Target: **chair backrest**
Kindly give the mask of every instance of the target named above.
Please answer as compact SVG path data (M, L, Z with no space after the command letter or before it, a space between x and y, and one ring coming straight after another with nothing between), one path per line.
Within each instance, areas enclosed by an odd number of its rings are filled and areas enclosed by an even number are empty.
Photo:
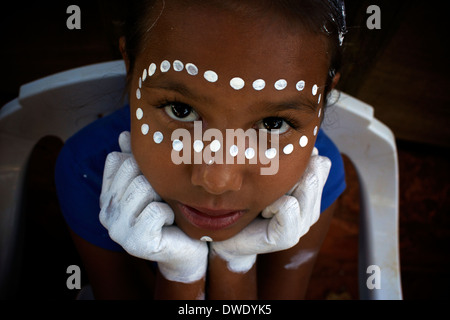
M120 60L73 69L46 77L21 86L19 96L5 105L0 110L0 264L0 298L7 295L9 278L19 255L19 230L21 226L21 198L26 164L33 148L41 138L49 135L58 137L64 141L76 132L91 122L121 107L125 90L125 76L126 72L124 63Z
M0 108L0 201L0 296L4 295L5 286L15 258L20 220L20 207L24 168L32 149L42 137L50 135L59 137L64 141L78 130L100 117L110 113L123 105L125 84L125 67L123 61L119 60L68 70L24 85L20 88L19 97ZM398 249L398 173L395 141L389 129L373 117L373 108L341 92L340 98L331 111L327 113L326 131L342 152L349 156L358 171L362 192L359 262L360 266L360 290L362 298L375 299L401 299L401 295ZM377 265L381 271L381 288L370 290L365 283L368 278L367 269L371 265ZM330 115L335 117L333 121L329 119Z
M397 150L395 140L391 130L374 117L374 111L372 107L346 94L341 92L338 101L327 112L323 127L325 131L338 147L341 152L349 157L357 170L360 186L360 208L361 206L359 233L359 283L360 297L364 299L402 299L399 258L398 235L399 203L399 184ZM379 289L373 287L378 280L380 285Z

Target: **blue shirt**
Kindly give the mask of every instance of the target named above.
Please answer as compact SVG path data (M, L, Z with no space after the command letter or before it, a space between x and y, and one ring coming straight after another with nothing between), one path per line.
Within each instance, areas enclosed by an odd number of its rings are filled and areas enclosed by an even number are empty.
M111 114L92 123L84 128L67 140L58 157L55 170L55 177L57 192L61 209L68 226L79 236L89 242L102 248L117 251L123 251L122 247L109 238L108 232L101 224L99 220L99 199L101 190L104 165L107 155L114 151L120 151L118 137L122 131L130 131L130 109L128 105ZM319 131L315 145L319 151L319 154L328 157L332 163L329 175L322 194L321 212L328 208L346 188L344 168L342 158L337 148L321 129Z

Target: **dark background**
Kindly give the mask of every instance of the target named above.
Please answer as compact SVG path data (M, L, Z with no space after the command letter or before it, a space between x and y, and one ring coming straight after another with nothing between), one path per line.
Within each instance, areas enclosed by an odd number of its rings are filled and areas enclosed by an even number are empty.
M346 57L339 89L375 107L375 116L393 131L397 140L400 175L400 251L403 292L405 299L448 299L450 280L450 223L448 154L450 145L449 106L450 71L448 38L447 7L442 1L354 1L347 0L347 22L349 29L345 45ZM98 62L120 59L117 42L122 1L92 1L46 1L2 3L0 13L1 46L0 55L0 107L17 96L21 85L57 72ZM66 266L81 263L73 248L60 215L53 184L53 165L62 143L57 139L49 137L41 141L35 148L28 171L25 213L26 226L25 249L21 267L16 270L19 281L12 289L11 296L31 298L70 299L77 293L66 289ZM340 206L332 223L329 235L321 251L308 293L308 299L357 299L358 186L356 176L350 162L346 160L349 187L340 200ZM366 7L376 3L381 9L381 30L368 30ZM77 4L81 9L81 30L67 30L67 6ZM88 282L83 272L83 282Z

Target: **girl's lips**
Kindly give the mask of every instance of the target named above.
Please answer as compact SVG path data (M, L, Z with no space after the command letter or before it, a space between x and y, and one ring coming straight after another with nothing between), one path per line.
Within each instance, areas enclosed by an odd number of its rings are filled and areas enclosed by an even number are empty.
M236 222L245 212L245 210L214 210L196 207L196 208L179 203L178 205L181 212L189 222L199 228L203 229L212 230L216 230L223 229L230 226Z

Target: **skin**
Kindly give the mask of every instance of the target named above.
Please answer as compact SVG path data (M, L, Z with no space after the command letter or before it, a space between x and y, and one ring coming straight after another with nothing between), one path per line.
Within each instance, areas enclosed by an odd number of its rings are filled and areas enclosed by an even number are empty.
M268 15L256 20L248 21L238 13L209 7L186 7L171 1L149 33L145 44L136 59L134 69L130 71L128 58L125 52L126 40L121 38L121 49L131 78L130 93L132 150L141 170L156 191L173 209L177 226L192 238L199 239L206 234L217 241L228 239L246 227L266 207L292 188L305 171L315 140L313 129L321 124L317 114L323 103L317 104L318 95L323 92L329 63L326 54L326 43L323 37L304 32L300 29L288 30L278 17ZM226 267L226 263L217 256L211 257L208 266L208 287L205 279L189 284L167 281L159 272L152 274L147 262L122 253L115 253L93 246L73 233L73 238L83 259L96 298L123 298L150 297L168 299L195 299L205 294L207 299L296 299L304 297L315 259L311 259L294 270L288 270L284 267L300 250L318 251L327 231L335 205L333 204L303 238L291 249L259 256L256 265L246 273L233 273ZM279 170L276 175L266 176L260 175L260 165L240 164L190 164L174 165L170 158L172 147L170 139L171 133L178 128L193 130L193 123L174 120L160 106L163 102L174 100L193 106L203 124L203 129L215 128L220 130L225 138L225 129L260 128L260 121L268 117L293 118L300 126L296 129L290 128L279 136L280 150L289 143L295 144L294 152L289 155L279 154ZM216 209L241 210L245 212L239 220L229 227L219 230L203 230L190 223L177 207L180 202L188 205ZM141 89L142 97L139 101L135 94L139 77L152 61L158 64L165 59L195 63L199 68L199 76L191 76L184 72L170 71L146 81ZM155 144L150 134L143 136L140 127L144 122L150 124L150 133L161 131L164 135L163 143ZM238 91L230 87L229 80L237 75L246 81L246 87ZM205 70L214 70L219 76L219 81L210 84L201 76ZM281 92L273 88L273 83L282 78L292 85ZM251 86L252 81L260 78L266 81L266 89L256 92ZM300 94L292 84L304 79L308 86ZM309 143L304 149L297 144L302 135L308 135ZM144 110L144 118L138 121L134 115L138 106ZM288 102L295 102L296 109L280 108ZM313 84L320 86L315 98L310 91ZM278 111L270 110L269 105L280 107Z
M199 239L206 234L216 241L228 239L240 231L258 216L262 210L291 189L300 178L306 168L315 140L313 133L314 127L320 125L317 100L311 93L312 84L325 84L328 65L325 55L325 44L322 38L305 33L286 34L285 28L270 22L269 17L250 23L230 12L224 11L218 14L218 10L210 7L198 8L171 7L171 3L150 32L148 44L137 58L131 84L131 93L137 90L139 77L152 61L159 65L162 60L193 62L199 67L199 76L191 76L185 72L161 72L144 82L140 101L132 93L130 103L132 115L138 106L144 110L144 119L139 120L132 116L131 129L133 153L141 170L156 191L174 210L176 224L189 236ZM225 138L225 129L241 129L257 128L260 121L268 117L290 117L302 125L298 130L290 129L279 136L281 146L291 143L297 146L290 155L280 154L278 174L269 176L260 175L260 165L213 164L174 164L170 157L172 149L170 138L172 132L178 128L185 128L193 132L193 123L177 121L169 117L165 110L156 108L164 101L174 101L186 103L195 110L203 124L203 129L218 128ZM178 203L191 206L219 210L237 210L246 212L236 223L227 228L219 230L205 230L192 225L179 210ZM300 94L292 84L288 90L277 91L272 83L283 77L291 84L303 78L310 86ZM166 141L156 145L150 136L143 136L140 128L143 122L150 124L150 132L161 131ZM247 86L239 92L230 87L229 80L237 75L248 82ZM264 78L268 84L266 89L259 92L252 89L250 85L253 79ZM214 70L219 76L219 81L213 84L206 82L202 75L205 70ZM298 110L283 109L277 112L268 109L268 105L279 106L292 101L298 106ZM310 141L305 148L297 147L301 135L307 135ZM179 85L186 87L190 94L177 90Z

